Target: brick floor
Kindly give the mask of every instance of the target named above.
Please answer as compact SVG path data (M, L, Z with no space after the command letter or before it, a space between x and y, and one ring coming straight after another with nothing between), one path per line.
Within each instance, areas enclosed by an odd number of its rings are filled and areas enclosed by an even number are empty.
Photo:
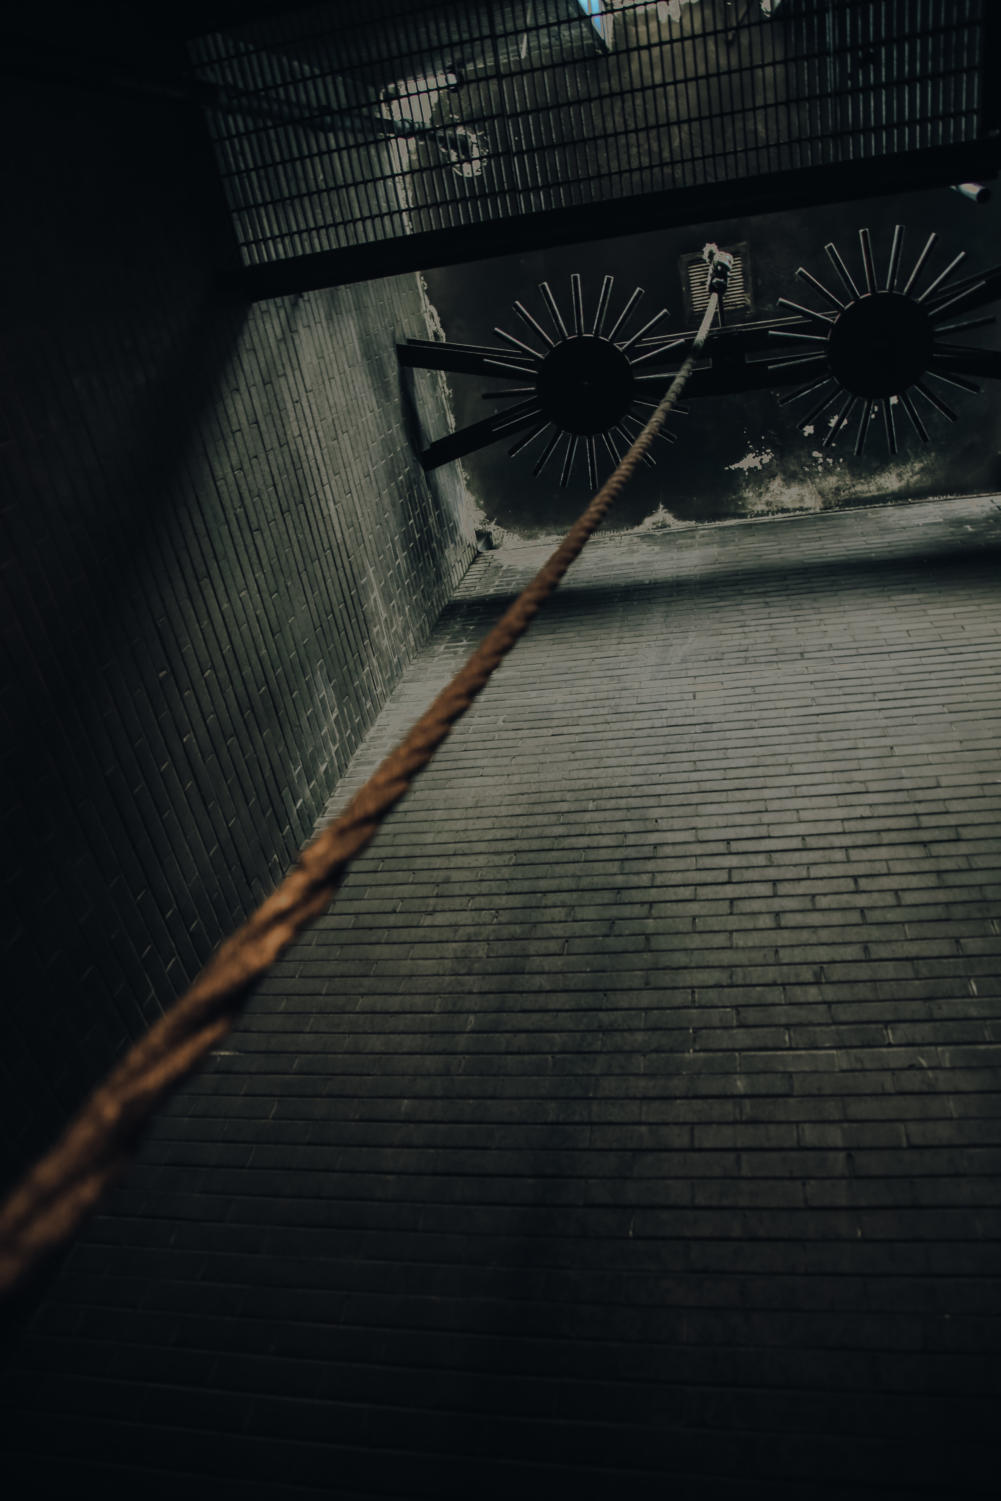
M989 497L596 540L348 877L333 909L263 982L236 1032L158 1121L138 1165L73 1253L8 1373L19 1422L13 1448L47 1455L38 1475L54 1488L85 1477L165 1495L256 1498L581 1496L859 1498L993 1496L998 1364L1001 801L998 565L1001 505ZM480 557L349 768L332 811L397 739L547 552L535 543Z

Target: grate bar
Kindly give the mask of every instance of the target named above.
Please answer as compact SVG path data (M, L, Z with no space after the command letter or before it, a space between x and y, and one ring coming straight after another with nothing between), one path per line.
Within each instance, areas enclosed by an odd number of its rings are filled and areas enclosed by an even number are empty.
M528 4L409 5L399 2L350 15L329 5L260 16L190 41L189 57L245 267L258 269L328 254L354 270L348 251L384 247L383 259L356 263L368 273L446 263L433 238L465 232L458 259L586 238L574 225L594 222L594 207L610 205L609 234L757 212L808 192L815 203L996 173L1001 149L990 127L998 108L987 59L996 31L993 0L797 0L774 21L749 2L738 24L723 5L684 5L667 20L645 0L616 0L611 47L572 0L536 0ZM890 288L900 264L897 241L887 275ZM874 269L863 247L867 289Z

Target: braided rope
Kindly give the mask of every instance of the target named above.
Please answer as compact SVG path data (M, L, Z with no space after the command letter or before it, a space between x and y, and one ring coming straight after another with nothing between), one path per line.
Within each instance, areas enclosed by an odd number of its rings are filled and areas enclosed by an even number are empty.
M91 1095L54 1147L28 1171L0 1210L0 1294L7 1293L46 1256L72 1235L128 1161L143 1122L193 1068L229 1031L251 986L307 924L327 908L351 859L371 841L378 827L526 629L626 485L685 386L715 316L718 298L713 292L687 358L646 426L546 563L394 751L383 762L342 813L302 850L293 869L244 925L223 942L189 988L131 1049Z

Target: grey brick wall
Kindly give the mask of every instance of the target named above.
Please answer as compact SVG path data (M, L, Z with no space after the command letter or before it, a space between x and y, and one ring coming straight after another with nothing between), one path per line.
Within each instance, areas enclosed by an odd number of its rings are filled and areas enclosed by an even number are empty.
M138 1164L72 1254L8 1375L18 1423L11 1453L46 1455L34 1478L55 1490L89 1477L152 1497L464 1497L951 1498L993 1495L999 1299L999 805L1000 507L988 498L595 541L348 877L334 907L260 985L239 1028L158 1121ZM353 761L335 807L407 726L546 552L525 546L480 559Z
M5 910L10 916L0 1067L0 1173L4 1178L35 1154L124 1046L189 981L214 945L281 876L359 742L475 552L461 485L452 472L428 484L413 458L392 349L395 334L424 331L421 287L413 276L244 308L220 288L227 247L196 121L169 101L12 83L6 98L17 140L8 205L20 229L5 238L13 312L5 327L9 380L3 502L7 663L3 691Z

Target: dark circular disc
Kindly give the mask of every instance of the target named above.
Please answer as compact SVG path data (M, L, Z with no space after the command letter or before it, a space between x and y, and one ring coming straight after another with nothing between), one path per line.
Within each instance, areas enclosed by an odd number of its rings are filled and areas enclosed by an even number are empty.
M593 335L577 335L560 342L546 354L536 380L537 396L544 415L559 428L576 435L592 435L609 430L626 415L634 393L634 382L629 359L608 341Z
M846 390L859 396L874 398L899 394L920 379L930 364L934 334L930 318L924 307L899 293L879 292L865 295L845 308L838 316L828 338L828 355L831 371Z

